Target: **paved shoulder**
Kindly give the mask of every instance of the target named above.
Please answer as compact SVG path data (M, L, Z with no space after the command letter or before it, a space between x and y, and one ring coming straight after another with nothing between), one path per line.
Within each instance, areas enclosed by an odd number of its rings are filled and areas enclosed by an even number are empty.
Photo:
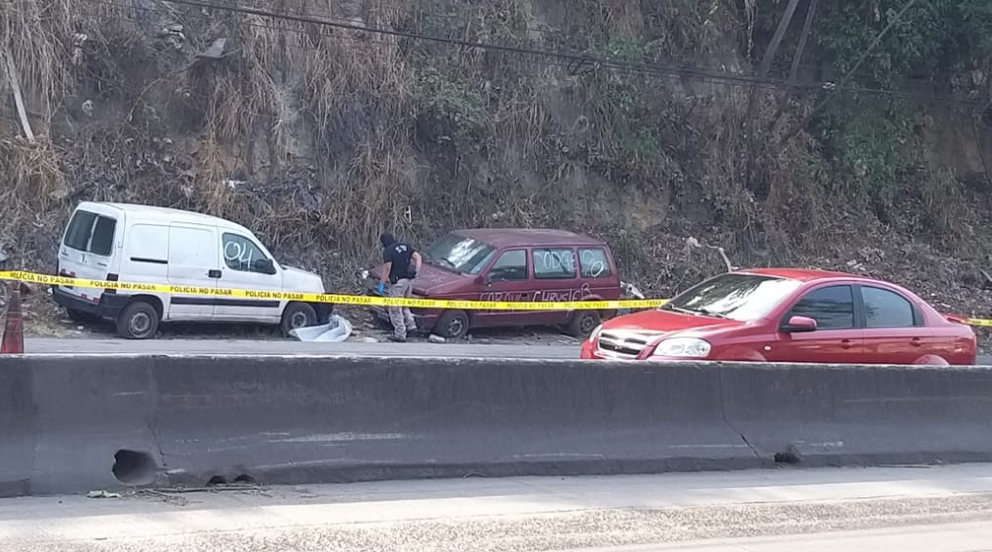
M81 497L28 498L0 500L0 550L7 552L60 552L184 550L262 552L273 550L431 551L435 552L589 550L607 552L680 550L785 552L795 550L897 550L911 552L958 552L992 550L992 465L921 468L790 470L610 477L440 480L277 488L242 491L125 493L122 498L94 500Z
M120 339L71 339L31 338L26 340L25 348L27 353L52 354L84 353L97 354L117 353L126 354L189 354L202 353L225 354L337 354L353 356L412 356L435 357L497 357L504 358L573 359L579 356L578 346L553 345L549 346L533 345L480 344L454 343L436 344L416 342L402 344L390 343L364 343L358 342L326 343L267 340L169 340L131 341Z

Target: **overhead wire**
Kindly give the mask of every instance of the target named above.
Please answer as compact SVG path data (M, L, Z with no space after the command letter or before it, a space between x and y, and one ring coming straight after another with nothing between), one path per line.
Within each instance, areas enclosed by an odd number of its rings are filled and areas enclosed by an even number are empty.
M944 103L980 106L980 101L956 95L939 94L848 85L840 86L831 82L793 82L778 78L759 78L749 74L710 70L680 66L669 66L653 63L635 62L614 58L501 44L484 43L454 38L433 36L401 30L372 27L349 20L318 18L309 13L296 14L266 10L235 4L221 4L199 0L158 0L164 3L211 9L260 17L278 21L284 21L361 33L360 41L394 44L390 42L367 38L366 34L393 37L540 59L543 63L575 70L601 67L617 72L655 77L686 78L706 83L733 86L752 86L781 90L817 90L892 97L934 103ZM242 21L241 23L249 26L337 39L357 39L341 33L322 33L276 25ZM166 13L156 9L116 3L109 0L85 0L91 3L114 5L124 9L150 10L159 13Z

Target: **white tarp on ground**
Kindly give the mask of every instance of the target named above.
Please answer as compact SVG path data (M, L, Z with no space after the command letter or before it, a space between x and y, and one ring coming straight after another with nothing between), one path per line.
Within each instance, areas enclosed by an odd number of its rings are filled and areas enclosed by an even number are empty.
M300 341L309 342L342 342L347 340L351 335L353 328L349 321L338 315L333 315L328 324L292 330L289 335Z

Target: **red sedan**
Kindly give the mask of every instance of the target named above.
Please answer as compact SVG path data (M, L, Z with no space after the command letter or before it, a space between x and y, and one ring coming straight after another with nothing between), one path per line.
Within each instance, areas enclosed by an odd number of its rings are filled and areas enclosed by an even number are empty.
M758 361L762 362L921 365L973 365L976 360L976 336L970 327L942 315L916 295L891 283L842 273L788 269L765 269L730 272L710 279L686 291L657 310L641 312L609 320L596 329L582 347L582 359Z

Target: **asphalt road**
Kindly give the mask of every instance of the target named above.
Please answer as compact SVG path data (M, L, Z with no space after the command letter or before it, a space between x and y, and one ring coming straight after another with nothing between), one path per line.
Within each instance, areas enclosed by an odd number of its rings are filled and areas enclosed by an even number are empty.
M28 338L25 342L26 353L85 354L246 354L279 354L369 356L455 357L459 358L482 357L552 359L573 359L579 356L579 344L567 345L557 343L521 345L504 343L486 344L453 343L433 344L421 341L402 344L387 342L371 343L357 342L329 343L301 342L286 340L169 339L142 341L132 341L116 338L86 339ZM977 359L980 365L992 366L992 357L984 356Z
M467 479L176 493L162 492L127 493L120 499L89 499L77 496L0 500L0 550L7 552L138 552L171 550L260 552L373 551L544 551L557 550L599 552L690 550L709 552L759 552L895 550L902 552L963 552L992 551L992 465L864 469L781 470L588 478Z
M424 342L396 343L387 342L375 343L352 342L334 343L301 342L285 340L182 340L175 339L136 341L112 338L102 339L79 339L29 338L25 341L25 352L30 353L86 354L173 354L177 353L188 354L204 353L225 354L283 354L369 356L480 357L556 359L554 358L578 358L580 345L520 345L494 344L480 345L455 343L433 344Z

